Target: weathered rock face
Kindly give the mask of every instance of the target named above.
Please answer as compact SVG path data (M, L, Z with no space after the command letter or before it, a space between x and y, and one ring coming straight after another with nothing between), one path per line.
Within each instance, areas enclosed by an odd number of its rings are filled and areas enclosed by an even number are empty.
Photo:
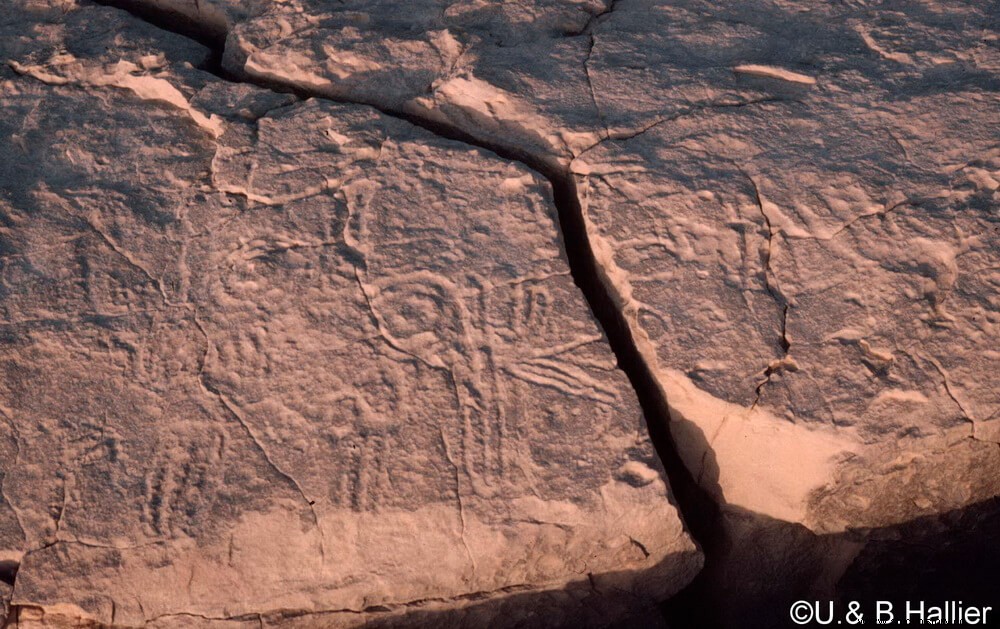
M13 601L116 623L176 622L180 613L237 620L262 611L332 612L321 622L396 621L396 609L467 606L467 620L524 623L510 594L583 582L585 588L543 597L548 625L610 584L654 598L668 596L691 578L700 561L673 508L632 392L569 273L560 236L593 260L581 267L615 309L640 366L652 383L647 406L668 405L674 444L694 481L727 510L728 582L755 574L761 554L779 570L834 582L869 535L843 532L917 522L879 535L908 537L925 522L1000 494L999 302L1000 275L998 54L995 6L971 2L598 1L422 2L349 1L116 0L215 42L214 52L111 9L22 0L2 20L4 141L2 229L5 385L0 390L0 561L21 562ZM396 116L517 158L552 181L522 165L400 122ZM554 197L583 227L560 235ZM218 63L235 84L197 70Z
M675 416L677 436L695 474L719 485L718 492L727 502L825 532L904 521L930 510L948 510L995 495L1000 488L998 449L992 427L998 406L992 374L998 372L995 353L976 351L999 330L991 283L997 281L998 233L994 199L1000 155L982 130L964 122L987 111L986 99L973 94L898 105L904 119L919 120L919 107L942 114L924 121L924 130L962 147L968 162L936 166L919 155L904 157L885 116L859 114L848 123L824 118L819 107L804 109L773 105L692 116L628 140L607 143L574 162L587 203L587 214L612 284L659 374Z
M548 598L538 617L558 611L588 621L585 610L606 593L631 592L637 602L662 600L685 585L701 566L701 557L684 531L643 424L639 403L568 271L548 183L524 167L357 106L307 100L223 81L193 69L207 51L166 33L147 41L149 28L117 10L69 7L66 15L27 5L7 27L12 34L3 89L3 261L0 456L0 561L19 561L12 602L29 618L59 615L111 624L176 626L193 618L257 622L257 614L314 615L326 626L386 616L412 606L429 609L572 585L578 595ZM498 607L473 616L502 625L525 620Z
M234 74L416 115L574 178L595 254L674 413L676 438L693 474L722 501L824 532L895 523L975 502L1000 492L996 353L981 350L1000 322L990 288L998 282L995 209L998 167L996 88L1000 62L990 8L967 2L918 2L903 10L880 3L643 1L594 2L416 3L399 13L382 1L231 4L157 0L156 4L205 21L209 10L227 33L225 67Z

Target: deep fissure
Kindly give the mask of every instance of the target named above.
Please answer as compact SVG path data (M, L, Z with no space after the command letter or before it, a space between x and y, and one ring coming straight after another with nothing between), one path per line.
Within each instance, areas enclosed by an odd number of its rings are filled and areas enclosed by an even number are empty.
M620 368L628 377L643 410L650 438L667 475L674 500L689 533L703 551L706 569L685 589L666 604L669 615L686 619L702 615L701 626L708 626L713 606L702 600L702 579L722 553L727 540L722 523L721 505L704 490L683 462L669 428L670 417L668 404L651 368L641 353L624 314L601 279L601 269L592 248L575 179L568 167L560 168L520 149L482 140L457 127L372 103L339 98L289 83L236 74L222 66L227 34L173 11L153 7L134 0L90 0L94 4L123 10L154 27L194 40L208 48L212 53L200 69L228 82L245 83L273 91L292 94L303 100L312 98L344 104L368 106L389 117L402 120L440 137L486 150L506 160L518 162L550 182L558 216L560 237L573 278L606 336Z

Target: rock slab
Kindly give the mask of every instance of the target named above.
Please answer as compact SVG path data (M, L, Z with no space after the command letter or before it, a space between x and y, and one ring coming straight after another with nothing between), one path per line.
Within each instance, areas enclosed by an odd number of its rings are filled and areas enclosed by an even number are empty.
M89 622L125 626L241 623L246 619L328 626L565 588L574 595L548 597L536 613L564 613L588 621L587 607L621 591L648 605L682 588L700 568L701 556L681 525L634 394L569 273L549 183L521 165L434 135L366 107L311 100L225 82L196 69L208 52L182 38L158 32L118 11L93 7L47 7L25 2L9 25L0 134L4 154L2 212L2 322L0 559L19 562L11 600L22 622ZM479 605L476 617L501 625L525 620Z

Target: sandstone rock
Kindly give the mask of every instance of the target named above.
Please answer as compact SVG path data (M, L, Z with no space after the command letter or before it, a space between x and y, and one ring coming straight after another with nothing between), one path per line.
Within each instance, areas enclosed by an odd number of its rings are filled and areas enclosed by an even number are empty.
M308 100L221 81L196 69L206 50L165 32L151 45L148 27L116 10L23 4L21 24L7 16L6 30L26 33L3 49L11 67L3 82L3 197L0 400L0 561L19 561L12 601L23 624L84 621L127 626L256 623L259 615L307 626L350 625L415 609L443 609L570 586L566 594L540 598L539 614L566 614L587 623L593 601L627 592L637 604L664 599L685 585L702 565L700 555L682 527L631 388L569 273L548 183L522 166L358 106ZM497 606L478 604L475 617L501 625L525 621Z
M969 93L897 105L905 119L922 122L921 130L961 147L969 163L935 164L902 155L885 116L860 113L847 122L814 107L772 105L696 115L627 140L607 143L575 161L596 250L602 252L609 278L651 362L657 365L677 423L676 434L691 469L729 503L825 532L904 521L928 511L947 510L991 497L1000 491L1000 458L987 430L996 411L997 355L977 350L998 328L989 282L997 282L998 232L993 208L1000 157L987 134L963 121L988 117L985 97ZM918 108L937 112L921 120Z
M227 475L272 479L252 514L282 497L300 509L306 531L290 558L327 552L331 512L372 513L366 506L482 518L482 531L502 520L494 507L525 488L573 496L574 505L612 476L620 486L640 486L660 473L648 443L638 436L642 454L622 457L628 446L604 444L600 472L575 471L585 428L560 426L605 404L621 431L640 424L626 384L601 343L535 357L529 352L596 336L560 258L552 201L583 226L564 233L595 265L655 390L643 394L668 406L677 453L696 482L724 509L728 587L757 571L756 581L811 578L830 583L868 539L917 537L922 524L1000 495L997 293L1000 57L994 6L956 0L906 2L739 0L115 0L114 4L152 12L154 21L201 33L214 54L173 36L153 46L139 21L134 34L99 46L85 24L91 10L65 13L37 0L21 10L45 13L44 36L24 37L17 12L5 24L10 65L1 77L24 94L16 112L45 97L67 99L51 113L57 127L90 116L96 130L103 106L139 173L120 171L110 185L101 149L47 153L36 131L38 161L82 168L79 180L55 185L29 159L3 166L7 181L43 182L13 191L14 207L36 207L40 199L89 196L86 227L117 254L118 304L173 313L147 327L147 384L166 382L171 406L183 406L180 379L214 426L220 421L246 449L260 448ZM511 478L489 418L503 399L545 406L561 437L545 438L546 473ZM277 90L367 105L520 160L555 183L553 195L526 169L358 108L300 101ZM399 555L398 580L418 596L441 587L414 568L418 555ZM481 522L467 517L427 544L459 553L461 540L475 539ZM500 587L459 560L446 571L466 581L448 594ZM584 506L572 530L606 540L605 510ZM69 95L108 93L140 112L117 111L116 101L87 109ZM401 487L387 496L382 469L436 469L439 474L398 476ZM560 318L542 322L515 313L535 312L534 284ZM81 298L34 314L107 312ZM493 377L541 388L528 396L485 386ZM666 565L676 588L690 574L683 559ZM576 570L568 564L531 574L532 584ZM183 167L149 147L182 146ZM454 418L435 438L433 415L443 408ZM662 507L665 489L629 495ZM30 144L31 124L10 132L11 142ZM520 530L499 557L525 550ZM4 297L25 313L43 302ZM234 86L193 68L214 70L245 84ZM447 485L442 474L454 463L459 479ZM663 530L680 531L669 507ZM326 417L332 403L352 419Z
M1000 492L995 352L976 350L996 334L997 314L988 286L998 282L995 211L998 165L995 94L1000 54L967 33L980 32L991 42L989 10L963 2L918 3L905 13L869 3L679 2L624 0L604 5L584 2L416 3L401 15L382 2L360 1L336 7L304 0L293 4L258 3L249 12L232 3L213 3L228 25L225 65L234 73L415 114L574 177L590 229L590 242L676 417L675 435L693 474L724 502L824 531L889 524L983 500Z

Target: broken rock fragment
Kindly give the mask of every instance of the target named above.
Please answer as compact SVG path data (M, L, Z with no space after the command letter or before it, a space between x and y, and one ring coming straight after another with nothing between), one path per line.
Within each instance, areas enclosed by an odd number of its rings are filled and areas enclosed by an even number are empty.
M999 250L996 216L998 157L994 139L970 121L997 118L983 93L964 89L928 98L909 96L892 103L893 115L860 109L845 121L842 108L817 99L697 113L594 148L573 162L590 236L606 279L669 403L679 450L696 479L724 503L828 533L900 523L930 512L947 511L990 498L1000 492L1000 457L995 438L997 357L985 340L998 332L994 289ZM923 152L921 136L936 137L941 157ZM905 154L892 138L905 136L912 147Z

